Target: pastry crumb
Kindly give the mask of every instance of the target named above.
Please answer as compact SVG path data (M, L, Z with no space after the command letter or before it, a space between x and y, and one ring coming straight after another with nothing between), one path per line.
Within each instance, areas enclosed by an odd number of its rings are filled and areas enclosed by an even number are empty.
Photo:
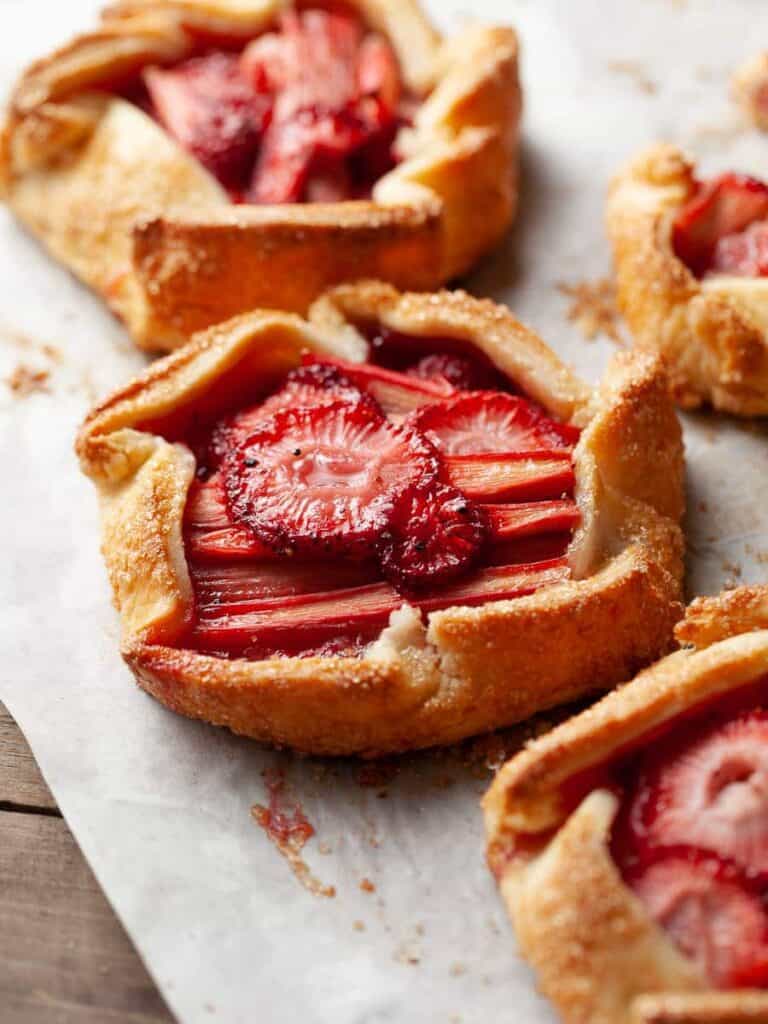
M11 392L18 397L26 397L35 393L46 393L50 392L49 385L50 371L46 369L37 369L25 363L19 363L5 381Z
M620 330L620 315L617 303L617 290L615 280L609 276L595 280L570 283L561 281L556 284L558 291L571 300L565 317L581 331L586 340L593 341L600 335L604 335L615 344L621 347L627 347L627 342Z
M359 888L363 891L368 893L372 893L376 891L376 886L371 880L365 877L360 881Z
M402 942L396 950L394 954L394 959L398 962L413 966L418 965L421 961L422 954L421 949L418 944L406 942Z
M364 922L361 920L355 920L353 923L353 929L358 932L362 932L366 930Z
M658 84L647 75L639 61L629 60L615 60L609 62L607 66L609 70L615 73L624 75L631 79L640 92L650 95L655 94L658 90Z

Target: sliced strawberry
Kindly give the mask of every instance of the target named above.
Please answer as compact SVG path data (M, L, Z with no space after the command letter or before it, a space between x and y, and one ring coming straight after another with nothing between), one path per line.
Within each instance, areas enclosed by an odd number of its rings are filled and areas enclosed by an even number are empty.
M329 360L325 361L329 368L335 368L342 376L378 402L385 414L397 417L411 412L427 404L441 401L455 393L453 386L444 378L431 380L421 379L368 363L352 363L341 360ZM315 356L308 356L307 360L314 361Z
M270 415L282 409L327 404L340 400L352 402L358 402L362 397L360 388L335 364L312 357L304 361L302 365L288 373L282 388L266 400L261 407L262 415Z
M768 917L760 897L743 883L714 857L680 853L666 856L647 867L629 882L653 918L666 932L681 952L694 961L711 984L718 988L738 987L746 983L764 985L768 980Z
M259 404L248 408L222 422L214 431L210 445L211 461L216 465L230 448L240 443L273 414L284 409L324 405L339 401L360 402L364 397L360 389L354 385L332 364L314 360L287 373L283 386Z
M740 174L728 173L701 186L695 196L682 207L673 223L672 242L675 253L696 276L702 276L711 266L717 243L722 237L743 231L752 222L768 216L768 186L756 179Z
M253 166L271 103L267 97L257 95L240 72L237 56L222 52L215 52L203 57L192 58L171 69L149 68L144 72L144 78L156 117L168 132L226 186L234 187L245 182Z
M538 500L558 498L573 492L575 480L571 453L566 449L545 449L506 454L448 455L443 457L444 472L447 479L468 497L488 502Z
M263 653L270 650L308 650L319 647L337 635L374 638L386 624L391 613L403 604L404 598L388 583L379 583L365 586L327 592L238 602L237 611L227 606L209 606L199 615L192 641L201 650L236 652L251 649ZM479 571L466 581L442 587L435 595L427 594L410 601L427 612L455 605L469 606L495 600L510 599L531 593L543 586L555 584L568 578L569 571L564 559L531 565L499 567Z
M727 235L719 239L716 245L709 270L716 273L755 277L768 276L768 221L764 220L753 223L742 232Z
M712 852L741 866L747 873L768 874L768 711L753 711L702 728L696 723L681 726L664 742L656 744L643 765L627 816L628 827L638 849L684 844Z
M431 439L439 450L448 454L500 453L540 449L548 447L568 447L575 444L580 432L575 428L552 420L537 406L521 397L493 392L473 392L430 405L414 413L413 424Z
M481 509L487 520L495 540L503 540L546 533L572 531L580 522L580 513L575 502L571 500L552 501L525 503L506 505L483 505Z
M466 572L477 559L486 537L486 523L478 509L453 487L431 482L425 486L409 489L397 500L387 531L388 535L381 552L381 567L384 575L397 585L407 589L433 585Z
M407 370L407 375L439 383L445 383L448 387L458 390L481 390L498 388L501 383L500 376L492 367L476 360L463 356L446 353L433 353L422 358L413 366Z
M300 551L317 555L334 551L357 556L368 554L387 525L396 499L406 489L437 476L438 461L430 445L411 429L394 427L367 401L280 410L258 427L251 436L224 456L222 469L228 508L236 522L250 527L262 542L282 552Z

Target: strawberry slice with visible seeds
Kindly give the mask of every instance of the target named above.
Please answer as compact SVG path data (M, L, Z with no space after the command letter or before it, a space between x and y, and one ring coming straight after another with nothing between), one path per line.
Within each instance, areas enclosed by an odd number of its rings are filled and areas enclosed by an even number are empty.
M458 355L440 352L427 355L406 371L408 375L438 383L445 383L449 388L459 390L482 390L498 388L503 382L498 372L492 367L477 360Z
M408 489L395 504L380 557L382 571L395 585L407 588L416 588L438 583L464 573L477 560L486 536L486 523L478 509L453 487L430 482L427 486Z
M485 505L480 507L488 522L493 534L494 540L504 540L553 532L564 532L573 530L580 522L580 512L575 502L571 500L523 503L508 505Z
M269 650L309 652L339 635L362 636L372 640L387 623L391 613L404 603L404 598L387 582L329 592L239 602L236 613L228 606L206 608L195 626L192 642L198 649L235 652L252 649L264 657ZM535 564L498 567L479 571L467 580L440 588L436 593L408 599L427 613L452 606L470 606L496 600L511 599L532 593L541 587L561 582L569 577L569 570L564 558Z
M453 386L445 378L429 379L421 379L368 363L353 363L340 360L327 360L326 365L330 368L334 368L362 391L374 398L386 415L397 417L405 415L428 404L444 400L455 393ZM309 355L307 359L313 361L315 357Z
M241 73L237 56L222 52L216 52L206 56L193 58L171 69L147 68L143 75L155 115L166 131L194 156L228 188L244 184L252 168L271 104L266 97L257 95Z
M733 861L749 873L768 874L768 711L752 711L702 729L694 724L681 726L665 741L656 745L643 766L627 816L628 827L638 849L683 844L698 847Z
M684 205L675 218L672 230L672 245L676 254L696 276L702 276L711 266L717 243L722 238L742 231L754 221L768 217L768 186L754 178L736 173L728 173L701 186L695 196Z
M217 463L231 447L241 442L271 415L284 409L326 405L339 401L358 402L364 399L363 393L332 364L312 361L289 372L281 388L268 397L260 404L244 410L220 424L213 433L210 447L213 463Z
M726 235L717 241L709 270L715 273L723 273L732 275L757 277L768 276L768 221L763 220L753 223L742 232Z
M566 449L545 449L499 455L491 454L443 456L443 462L445 477L468 497L486 502L540 500L558 498L573 492L575 481L571 452Z
M764 985L768 979L768 917L760 897L716 859L688 851L665 856L641 870L637 876L630 878L630 884L653 918L666 932L681 952L694 962L712 985L718 988L738 987L746 983Z
M440 451L451 455L466 454L514 452L551 447L568 447L576 444L580 432L575 428L552 420L539 407L522 397L492 392L473 392L430 405L416 412L412 421L436 446Z
M438 460L431 446L413 429L393 427L367 400L281 410L258 426L254 433L224 456L222 471L229 512L236 522L250 527L259 540L281 552L300 551L317 555L336 552L355 556L368 555L387 526L396 500L404 490L438 476Z

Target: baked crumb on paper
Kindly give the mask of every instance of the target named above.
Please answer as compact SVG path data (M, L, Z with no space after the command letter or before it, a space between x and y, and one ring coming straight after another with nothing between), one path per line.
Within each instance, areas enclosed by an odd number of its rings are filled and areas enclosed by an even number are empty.
M627 347L628 343L620 328L621 318L617 303L617 290L615 280L607 276L592 281L586 280L579 282L557 282L556 287L561 294L570 299L570 303L565 315L568 321L574 323L588 341L593 341L601 334L620 347Z

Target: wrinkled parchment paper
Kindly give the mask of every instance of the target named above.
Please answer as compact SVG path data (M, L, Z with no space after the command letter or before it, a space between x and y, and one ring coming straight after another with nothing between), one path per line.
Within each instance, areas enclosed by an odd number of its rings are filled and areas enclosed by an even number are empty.
M0 378L13 377L15 389L0 383L3 486L0 591L0 694L20 723L78 841L171 1007L181 1020L326 1024L389 1022L553 1022L514 949L513 939L485 865L479 799L488 782L483 745L404 759L396 776L361 772L356 764L297 759L170 714L135 688L117 653L118 631L101 562L95 496L72 456L72 433L92 401L136 371L144 361L103 308L0 211ZM768 139L748 130L728 99L728 77L735 64L768 42L768 6L761 0L500 0L432 1L433 14L447 27L469 16L510 20L521 29L527 92L521 213L511 239L467 282L471 290L506 302L586 377L595 380L614 346L604 339L589 342L567 316L583 289L608 274L609 258L601 227L607 178L635 148L660 137L686 144L714 171L734 167L768 177ZM690 510L688 520L690 595L768 577L768 428L699 414L686 418ZM0 85L4 92L23 63L88 24L96 5L92 0L1 0ZM251 805L265 802L264 769L282 770L317 833L303 853L315 877L336 889L335 899L314 895L300 886L286 861L250 816Z

